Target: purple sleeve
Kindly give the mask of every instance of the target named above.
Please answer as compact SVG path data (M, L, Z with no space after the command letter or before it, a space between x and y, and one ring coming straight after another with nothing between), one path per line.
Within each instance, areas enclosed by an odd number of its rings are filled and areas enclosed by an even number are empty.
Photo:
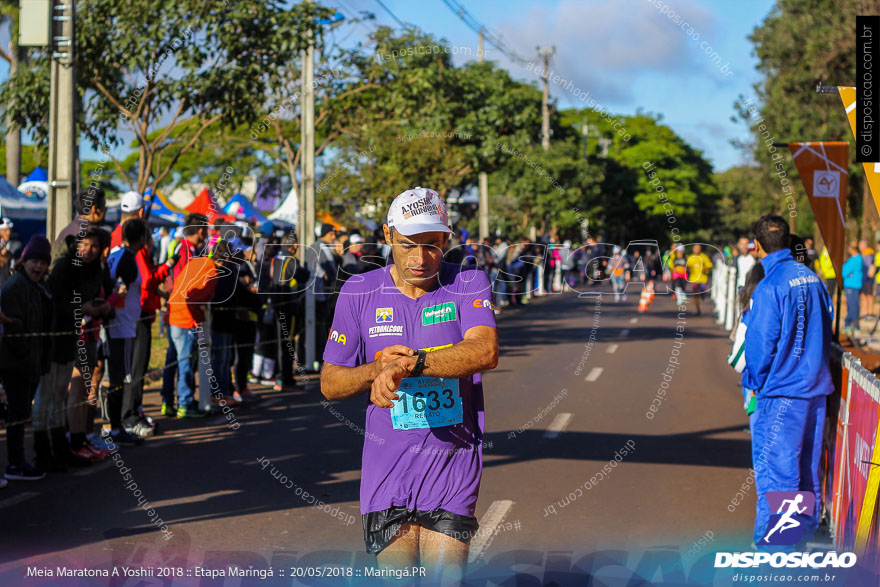
M360 358L361 341L358 316L362 296L344 286L341 293L346 295L339 295L334 314L331 330L325 348L323 360L337 366L354 367L363 362Z
M491 285L485 272L481 269L461 271L457 279L460 287L459 292L460 305L462 336L469 329L476 326L488 326L496 329L496 323L492 302Z

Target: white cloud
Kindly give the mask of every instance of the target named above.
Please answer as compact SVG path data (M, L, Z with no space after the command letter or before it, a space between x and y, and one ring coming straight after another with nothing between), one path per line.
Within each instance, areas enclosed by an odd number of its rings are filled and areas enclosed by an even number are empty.
M558 6L536 9L508 20L499 26L499 31L511 47L523 57L532 58L538 45L553 44L560 50L551 60L554 73L569 79L583 92L590 91L599 101L632 102L634 98L631 85L636 77L646 72L704 76L708 63L695 42L675 23L647 0L595 0L587 1L563 0ZM675 1L672 9L699 34L701 39L713 42L714 17L691 0Z

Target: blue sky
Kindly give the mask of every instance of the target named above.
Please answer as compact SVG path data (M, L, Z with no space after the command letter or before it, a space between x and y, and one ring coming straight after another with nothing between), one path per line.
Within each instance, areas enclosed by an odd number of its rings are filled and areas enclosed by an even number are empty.
M746 37L765 18L773 4L773 0L749 0L745 2L714 0L460 0L468 11L492 32L500 35L511 49L528 60L536 56L535 46L554 45L557 49L551 64L554 73L573 82L569 91L551 83L551 95L563 107L582 107L584 103L575 96L587 93L611 113L628 115L640 110L664 115L662 120L704 154L718 171L747 162L746 155L732 146L729 140L749 138L744 125L730 121L738 95L753 96L752 85L758 80L752 48ZM460 63L476 57L477 36L440 0L382 0L399 19L447 41L456 53L454 60ZM349 18L364 10L376 14L376 23L399 27L377 0L322 0ZM348 46L365 39L373 23L345 24L330 38ZM521 80L538 80L536 74L504 57L487 44L486 58L496 61ZM704 51L713 51L722 59L717 66ZM0 63L0 81L8 76L5 63ZM6 47L8 34L0 30L0 42ZM725 75L718 68L726 64L732 75ZM84 145L82 156L90 159L93 155ZM692 25L684 31L679 23Z
M556 52L550 65L555 73L573 82L576 94L589 94L610 112L627 115L640 110L662 114L664 121L693 146L703 151L718 171L747 162L747 156L730 144L730 139L747 139L750 135L743 124L730 121L738 95L753 96L758 77L748 35L766 17L775 2L771 0L750 0L743 2L721 0L461 0L471 15L493 32L501 35L508 46L525 59L536 58L536 46L555 45ZM476 47L477 36L440 0L382 0L398 18L446 39L454 47ZM337 8L346 15L363 9L375 13L378 23L398 26L376 0L327 0L326 4ZM487 55L522 80L538 80L538 76L495 52ZM551 84L550 92L562 108L584 106L573 92ZM690 36L669 15L669 9L694 28ZM709 47L722 58L717 66L704 51ZM724 75L718 68L727 63L732 75ZM365 26L351 36L360 37ZM659 7L668 6L665 15Z

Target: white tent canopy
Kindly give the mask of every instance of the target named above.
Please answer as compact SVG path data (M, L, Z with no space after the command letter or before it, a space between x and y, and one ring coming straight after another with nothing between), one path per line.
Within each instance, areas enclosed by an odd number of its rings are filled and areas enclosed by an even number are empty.
M298 222L298 196L295 187L294 187L275 211L268 215L269 220L279 220L295 226Z

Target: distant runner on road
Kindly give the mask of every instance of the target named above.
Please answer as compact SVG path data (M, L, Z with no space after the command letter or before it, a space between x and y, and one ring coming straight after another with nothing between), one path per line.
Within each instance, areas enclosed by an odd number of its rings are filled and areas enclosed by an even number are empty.
M341 290L325 352L321 381L322 393L330 400L342 400L370 391L366 420L360 498L367 552L375 554L382 567L425 566L433 581L455 582L463 576L470 541L479 526L474 515L481 480L484 413L481 373L497 367L498 340L488 277L481 269L442 262L442 250L452 233L445 204L435 191L418 187L398 195L390 207L384 233L393 250L393 264L350 278Z
M688 280L692 285L696 310L696 315L701 315L701 302L708 288L709 277L713 264L707 255L703 253L701 245L695 243L692 254L688 257L686 265L689 273Z

